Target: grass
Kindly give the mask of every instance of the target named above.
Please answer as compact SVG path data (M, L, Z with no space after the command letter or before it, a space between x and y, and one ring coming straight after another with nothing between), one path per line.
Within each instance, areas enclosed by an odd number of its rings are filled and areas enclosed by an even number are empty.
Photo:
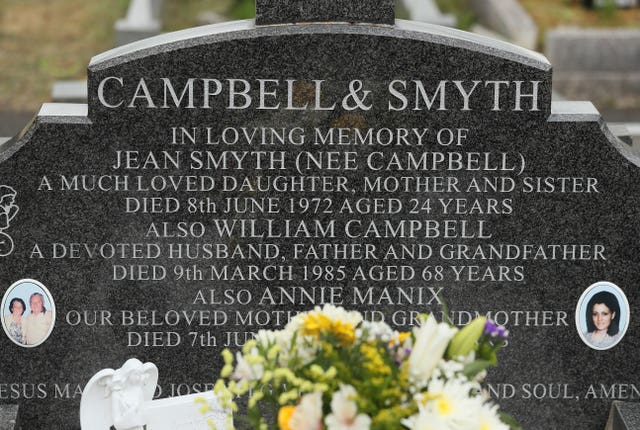
M605 27L640 27L640 8L624 9L619 9L615 7L606 7L599 9L588 9L582 6L581 0L519 0L540 27L544 30L555 27L562 26Z
M113 47L113 25L116 19L124 17L128 0L93 1L81 0L0 0L0 110L33 111L38 109L40 104L49 100L53 82L60 79L81 79L86 77L86 68L91 57L95 54Z
M532 17L540 29L539 43L541 48L547 30L560 26L611 28L640 27L640 8L628 9L620 9L611 6L598 9L586 9L582 4L582 0L518 0ZM471 28L476 20L469 4L469 0L435 0L442 12L454 14L457 18L459 28L467 30Z
M469 0L435 0L441 12L455 15L457 19L457 27L464 30L470 30L476 21L476 17L469 4Z
M174 31L200 25L197 18L200 13L207 11L230 17L230 19L247 19L255 16L254 0L166 0L163 18L164 31Z

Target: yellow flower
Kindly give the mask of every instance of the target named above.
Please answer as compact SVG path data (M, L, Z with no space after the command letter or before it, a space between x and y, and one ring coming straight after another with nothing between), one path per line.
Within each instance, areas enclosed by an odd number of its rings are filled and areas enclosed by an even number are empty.
M281 407L278 413L278 425L281 430L291 430L290 423L291 418L295 410L295 406L288 405Z
M447 416L451 414L453 407L449 399L450 398L448 398L444 396L440 396L436 401L435 407L439 414L439 415L443 416Z
M334 321L332 325L332 333L338 337L343 345L347 345L352 344L355 340L355 329L353 325L349 323L344 323L340 321Z
M303 329L302 331L304 335L318 337L323 333L336 335L342 345L347 345L352 344L355 340L355 328L353 323L349 322L344 322L340 320L333 320L321 312L318 311L308 312L303 321Z
M366 361L362 364L365 369L372 373L376 375L391 375L391 370L387 364L384 361L380 353L376 347L372 345L368 344L362 344L360 349Z
M411 333L409 332L400 332L398 335L398 339L400 343L404 343L411 335Z
M388 343L388 346L391 348L401 346L403 346L407 340L411 337L411 332L401 332L395 334Z
M305 318L303 322L303 334L311 336L319 337L321 333L326 333L330 331L332 323L330 319L326 316L319 312L309 312Z

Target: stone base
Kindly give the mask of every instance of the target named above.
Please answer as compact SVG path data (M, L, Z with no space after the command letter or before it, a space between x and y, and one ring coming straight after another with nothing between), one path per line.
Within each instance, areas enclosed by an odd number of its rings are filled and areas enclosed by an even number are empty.
M18 405L0 405L0 430L20 430L18 419Z
M614 401L611 410L608 422L605 430L632 430L640 428L640 403L634 402L630 402Z

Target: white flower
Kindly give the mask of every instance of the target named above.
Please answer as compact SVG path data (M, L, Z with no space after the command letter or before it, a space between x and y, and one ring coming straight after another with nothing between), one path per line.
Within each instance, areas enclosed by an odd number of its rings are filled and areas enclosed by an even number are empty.
M364 321L362 324L362 332L367 334L367 338L363 340L367 342L378 340L385 342L390 342L396 333L389 325L384 322L374 322Z
M357 395L355 389L351 386L342 384L340 390L334 393L331 403L332 414L328 415L325 421L328 430L369 430L371 422L371 418L365 414L357 414L357 406L354 400Z
M279 343L278 341L279 335L282 331L260 330L256 334L255 338L258 344L263 348L268 348Z
M464 369L464 365L458 361L452 360L441 360L437 366L435 371L432 375L432 379L434 377L444 378L446 380L450 380L459 377ZM463 376L465 380L467 379Z
M430 378L433 371L442 358L451 339L458 330L444 323L438 324L433 316L428 316L426 320L420 326L413 329L415 340L411 354L409 358L409 374L412 380L417 384L423 386Z
M419 413L401 421L403 425L411 430L447 430L452 429L447 422L443 421L440 417L423 407L419 407Z
M462 378L457 378L452 380L446 381L439 379L432 379L429 383L428 391L421 400L424 407L442 420L450 424L454 428L472 429L472 423L476 421L482 406L482 402L470 396L475 386Z
M322 430L322 392L314 392L309 394L304 395L301 400L299 405L295 409L290 419L289 424L291 430Z
M337 307L333 305L329 304L325 304L322 309L322 313L327 316L330 320L335 321L341 321L342 323L354 325L352 326L355 327L362 322L362 315L357 311L348 311L341 307Z
M293 332L290 330L284 329L276 331L264 330L259 330L256 336L256 340L259 346L265 350L275 347L274 346L279 348L278 359L278 364L282 367L289 367L289 362L291 358L291 352L293 345Z
M480 383L484 381L486 378L488 373L487 370L482 370L473 378L474 382Z
M236 355L236 359L237 363L232 378L239 381L253 381L262 378L264 371L262 360L258 355L257 348L253 348L250 355L246 359L239 351Z
M297 315L291 319L286 328L293 331L297 331L304 327L304 322L310 313L318 313L323 315L331 321L335 322L339 321L345 325L349 324L355 327L362 322L362 315L357 311L348 311L341 307L337 307L330 304L326 304L321 308L317 305L313 311L302 313Z
M497 413L498 405L490 406L489 404L485 404L482 408L479 415L479 423L476 429L479 430L509 430L509 426L503 423L498 417Z
M322 307L316 306L313 311L298 314L292 318L284 329L292 335L296 334L296 341L292 348L292 353L305 364L316 358L318 350L321 346L317 335L309 335L309 322L329 323L325 329L334 324L339 324L342 328L351 327L353 330L362 320L362 315L356 311L347 311L343 308L328 304ZM317 331L320 327L314 327Z

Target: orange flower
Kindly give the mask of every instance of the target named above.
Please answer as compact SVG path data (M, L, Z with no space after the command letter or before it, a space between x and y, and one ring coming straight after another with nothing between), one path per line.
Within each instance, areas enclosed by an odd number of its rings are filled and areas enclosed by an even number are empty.
M284 406L279 409L278 415L278 423L280 430L291 430L290 423L291 418L296 408L295 406Z

